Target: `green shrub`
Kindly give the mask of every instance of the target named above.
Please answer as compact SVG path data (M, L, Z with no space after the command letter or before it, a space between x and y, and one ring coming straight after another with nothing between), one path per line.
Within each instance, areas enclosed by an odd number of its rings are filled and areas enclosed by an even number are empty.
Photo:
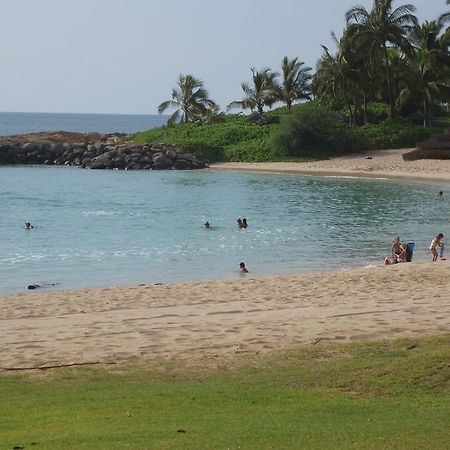
M433 130L432 129L414 125L404 120L395 119L385 121L378 125L370 124L354 129L355 134L366 140L369 149L385 149L394 148L413 147L419 142L428 138Z
M248 141L244 141L226 148L224 154L226 160L230 161L245 162L260 162L274 160L269 149L269 145L266 138L262 137L263 138L255 139Z
M363 136L357 136L349 126L336 119L332 112L328 108L318 107L302 110L283 120L279 128L274 134L271 141L272 145L272 157L276 158L281 157L298 157L302 158L319 157L325 158L334 155L354 152L363 150L368 147Z
M227 115L221 123L210 124L201 126L194 124L177 124L169 128L165 127L134 134L133 139L136 143L155 142L162 142L179 145L207 162L215 162L227 160L242 161L246 160L253 161L267 160L268 156L263 154L268 147L265 143L267 137L276 126L277 118L272 116L262 123L254 123L248 120L248 116L238 115Z

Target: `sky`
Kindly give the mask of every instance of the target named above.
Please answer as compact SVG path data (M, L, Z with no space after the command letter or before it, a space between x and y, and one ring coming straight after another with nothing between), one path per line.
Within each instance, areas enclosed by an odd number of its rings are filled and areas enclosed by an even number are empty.
M223 108L232 101L242 99L241 82L251 80L250 67L278 70L283 56L297 57L313 68L321 54L320 44L331 46L330 32L334 30L339 37L345 24L344 14L351 6L362 5L370 10L371 0L141 0L0 0L0 13L2 20L0 35L1 80L0 85L0 111L17 112L54 112L140 114L155 114L161 102L168 99L180 73L190 73L204 81L211 98ZM421 21L434 19L448 9L445 0L409 0L417 9L417 15ZM396 0L395 7L409 1Z

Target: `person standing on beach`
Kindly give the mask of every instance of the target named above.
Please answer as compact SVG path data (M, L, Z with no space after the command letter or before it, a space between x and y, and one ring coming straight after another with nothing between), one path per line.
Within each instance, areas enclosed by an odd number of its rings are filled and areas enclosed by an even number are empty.
M432 255L432 262L433 262L437 261L438 257L438 251L437 249L443 245L442 241L444 237L442 233L439 233L436 237L435 236L431 242L430 247L430 248Z

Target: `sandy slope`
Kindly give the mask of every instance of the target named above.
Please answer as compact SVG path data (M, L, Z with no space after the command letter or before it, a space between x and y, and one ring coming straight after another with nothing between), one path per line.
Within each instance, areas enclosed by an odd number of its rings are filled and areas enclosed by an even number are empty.
M265 351L301 345L320 345L332 341L365 340L444 333L450 331L450 265L444 261L436 263L408 263L391 266L292 276L252 278L250 274L235 280L186 284L154 285L123 288L110 288L44 293L31 293L0 297L0 367L5 368L123 360L139 357L171 356L192 357L205 354L210 355Z

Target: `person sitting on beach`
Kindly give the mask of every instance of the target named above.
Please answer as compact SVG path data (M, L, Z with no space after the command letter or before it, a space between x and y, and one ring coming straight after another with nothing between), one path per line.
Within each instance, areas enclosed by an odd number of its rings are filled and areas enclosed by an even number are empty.
M393 240L392 251L392 256L396 258L398 262L404 262L406 259L406 244L402 244L400 241L400 237L398 235L394 241Z
M242 220L242 228L246 228L248 227L247 220L248 219L244 218Z
M434 237L430 244L430 248L432 255L432 262L435 262L438 258L438 252L437 248L444 244L443 243L442 241L444 237L442 233L439 233L438 235Z
M25 228L28 229L26 230L33 229L33 226L30 221L26 221L25 224Z
M243 273L248 273L248 271L246 267L245 268L245 264L244 262L240 262L239 267L240 265L240 272Z

